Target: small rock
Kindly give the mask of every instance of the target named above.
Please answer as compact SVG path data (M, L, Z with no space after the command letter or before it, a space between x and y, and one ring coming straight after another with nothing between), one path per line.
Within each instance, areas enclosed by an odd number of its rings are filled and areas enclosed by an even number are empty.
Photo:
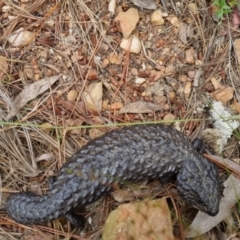
M134 83L139 85L145 82L147 80L144 78L136 77L135 81L136 82Z
M155 95L159 97L164 96L164 90L163 92L164 87L158 82L155 83L147 89L147 92L151 92L150 93Z
M116 0L112 0L109 2L108 9L109 11L112 15L115 14L116 4Z
M164 106L164 110L166 110L166 111L170 109L170 105L169 104L165 104Z
M131 74L134 76L137 76L138 74L138 70L136 68L132 68L131 70Z
M162 12L162 16L164 17L168 17L170 15L166 12Z
M56 21L52 18L47 20L46 19L46 24L50 25L52 27L55 25ZM78 41L74 38L76 40L74 42Z
M158 25L162 25L164 24L164 20L162 16L162 13L160 9L157 10L156 10L152 13L151 17L151 21L152 25L156 26Z
M6 12L6 16L5 14L4 18L8 18L9 21L12 21L16 19L16 16L9 15L8 16ZM9 40L9 42L10 42L10 41Z
M194 3L189 3L188 6L189 11L194 15L197 15L198 13L198 9L196 4Z
M108 109L109 107L109 102L106 98L104 101L103 99L102 106L102 110L104 111Z
M161 71L151 70L150 74L151 72L151 76L150 76L152 81L154 82L158 80L163 76L163 72ZM165 72L165 69L164 70Z
M102 106L102 102L103 90L102 82L97 82L99 83L93 83L88 86L88 90L87 88L83 93L83 95L84 101L88 108L93 110L100 111L101 111Z
M173 103L175 101L176 97L176 92L174 91L170 91L169 94L169 100Z
M186 50L185 54L186 58L186 63L187 63L191 64L195 62L195 56L196 54L194 49L193 48L189 48L191 49Z
M201 60L197 59L195 61L195 65L198 66L203 66L203 62Z
M98 78L98 74L96 70L97 69L89 69L87 73L87 79L90 80L97 80Z
M36 81L40 80L41 77L39 73L36 73L34 76L34 80Z
M25 64L24 67L24 73L27 79L32 79L30 80L34 79L34 70L33 66L29 64Z
M171 64L169 65L165 68L165 73L167 74L171 74L175 72L175 67Z
M180 24L179 20L176 16L170 15L171 16L167 17L168 20L173 26L178 27L180 26Z
M135 36L133 34L132 39L122 39L122 41L120 45L121 48L125 50L128 50L133 53L139 53L141 50L141 43L139 39ZM130 43L131 41L131 45L130 47Z
M184 92L184 94L188 97L190 94L192 90L191 91L192 84L193 83L189 82L185 85Z
M160 199L154 200L139 201L135 203L130 203L121 205L116 209L110 213L104 227L102 235L102 240L117 239L125 240L128 239L139 239L143 240L156 239L163 239L174 240L171 218L170 212L165 197ZM162 236L159 238L155 237L157 236Z
M123 59L114 52L113 52L111 53L110 54L108 58L110 63L113 64L117 64L117 65L121 64L122 60Z
M99 52L102 53L107 53L107 52L109 49L109 45L105 44L106 43L101 43L101 44L99 48Z
M170 125L172 122L173 121L176 119L176 116L170 113L169 113L165 115L163 119L165 121L169 121L169 123L165 123L166 125Z
M112 104L111 103L110 109L114 110L118 110L123 107L123 104L120 102L116 102Z
M185 82L189 81L189 79L187 75L180 75L178 78L178 80L184 83Z
M143 0L145 1L139 0L131 0L133 4L139 7L139 8L146 9L155 10L157 7L156 2L155 4L154 0Z
M127 39L130 37L137 24L139 20L139 17L138 10L134 8L131 8L125 12L121 12L116 16L115 21L119 21L122 33L124 38Z
M53 126L51 123L45 122L47 123L44 123L39 126L41 129L41 131L46 132L50 132L52 130Z
M217 101L219 101L223 103L223 105L225 105L233 98L233 94L234 90L232 87L226 86L222 86L221 88L211 93L210 96Z
M105 58L102 63L102 68L106 68L109 64L109 60Z
M35 34L34 32L27 31L22 27L12 33L8 39L8 40L12 45L13 47L17 47L24 46L28 44L32 41L34 40Z
M230 106L232 112L238 114L240 114L240 103L236 101L238 100L234 99L232 104Z
M184 92L184 88L181 86L179 86L177 90L178 94L182 94Z
M70 90L67 95L67 99L70 101L74 101L76 99L77 95L77 94L76 90Z
M39 56L45 60L48 58L48 50L46 49L44 49L39 52Z
M8 12L12 10L12 7L10 6L6 6L8 5L2 7L2 12L4 12L4 13Z
M190 79L194 79L196 73L193 69L192 71L188 71L188 76Z
M167 101L167 98L164 96L154 96L153 98L155 103L162 107L163 109Z

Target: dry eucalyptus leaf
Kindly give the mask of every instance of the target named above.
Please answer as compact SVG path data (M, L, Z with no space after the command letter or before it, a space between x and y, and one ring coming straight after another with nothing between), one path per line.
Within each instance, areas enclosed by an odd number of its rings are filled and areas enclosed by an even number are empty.
M231 160L226 158L223 158L217 155L216 157L216 155L211 155L209 154L205 156L211 159L214 159L219 166L224 166L222 167L227 169L237 176L240 176L240 165L234 161Z
M151 102L136 101L138 102L131 103L123 107L119 112L119 114L128 113L151 113L157 111L162 110L162 107L156 104L150 103Z
M190 39L194 36L194 29L192 24L186 24L181 22L180 25L179 30L179 34L178 32L180 40L185 44L189 41L187 40Z
M185 44L188 42L187 39L187 24L186 24L182 22L180 24L179 33L179 37L181 41Z
M82 130L80 126L82 126L83 122L83 120L79 118L74 119L70 118L72 119L67 119L65 120L68 128L68 131L69 133L78 135L81 134Z
M21 108L25 106L28 102L36 98L36 97L44 92L49 89L49 87L57 81L61 76L62 75L55 75L57 76L48 77L33 83L29 85L24 87L23 91L17 96L13 103L14 107L9 113L7 117L7 119L9 119L16 115Z
M231 214L231 208L238 202L240 194L240 180L232 175L230 175L224 184L225 188L223 194L223 196L220 203L219 212L216 217L212 217L203 212L199 212L193 221L191 225L187 228L186 233L186 238L193 238L203 234L207 232L217 225Z
M203 71L201 68L199 69L195 72L194 70L194 76L193 79L194 77L193 85L194 87L198 87L199 86L199 82L203 73Z
M131 0L133 4L139 7L139 8L146 9L155 10L157 7L156 2L155 4L154 0Z
M170 212L166 201L166 197L161 199L153 200L147 200L128 204L124 204L120 206L115 210L111 212L105 224L102 236L102 240L117 239L136 239L147 240L151 239L154 240L163 239L174 240L172 225L171 221Z

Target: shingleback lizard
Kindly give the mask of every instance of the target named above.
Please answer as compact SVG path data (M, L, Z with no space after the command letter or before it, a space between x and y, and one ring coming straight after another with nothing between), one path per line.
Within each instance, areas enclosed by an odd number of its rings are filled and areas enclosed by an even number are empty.
M75 215L73 211L79 206L85 206L95 201L112 190L111 186L114 182L121 183L136 182L144 180L158 179L164 183L175 177L177 190L185 202L214 217L219 211L220 192L219 194L218 172L214 164L209 161L196 151L188 138L182 133L171 127L159 124L153 124L151 125L142 125L126 127L121 129L112 131L91 141L80 149L63 165L58 174L55 181L45 195L41 196L28 192L22 192L11 195L8 199L6 205L6 209L9 216L17 222L23 224L41 224L63 216L67 217L73 225L80 225L79 216Z

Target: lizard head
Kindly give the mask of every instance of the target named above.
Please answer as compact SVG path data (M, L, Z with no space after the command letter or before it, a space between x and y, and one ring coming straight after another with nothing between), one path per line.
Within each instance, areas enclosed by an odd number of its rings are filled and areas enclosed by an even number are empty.
M177 182L176 180L177 189L181 197L189 204L206 213L211 216L217 216L219 209L220 195L218 177L218 173L217 169L214 164L206 159L202 156L196 153L190 160L186 160L182 166L177 176Z

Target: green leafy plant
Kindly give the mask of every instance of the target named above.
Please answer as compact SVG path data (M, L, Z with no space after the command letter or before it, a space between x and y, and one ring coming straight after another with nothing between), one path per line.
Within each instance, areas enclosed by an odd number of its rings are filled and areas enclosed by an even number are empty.
M226 1L227 0L214 0L213 5L215 5L217 9L216 12L215 12L219 20L220 18L220 21L223 17L225 15L233 11L232 10L231 8Z

